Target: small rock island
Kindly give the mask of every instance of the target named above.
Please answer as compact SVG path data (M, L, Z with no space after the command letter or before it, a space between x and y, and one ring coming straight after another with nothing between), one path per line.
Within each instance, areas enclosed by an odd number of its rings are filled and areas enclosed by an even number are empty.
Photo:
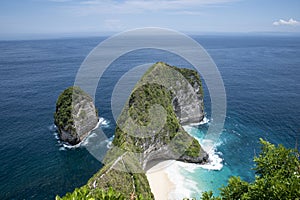
M80 88L77 86L71 86L62 92L58 98L56 105L56 111L54 114L54 122L57 127L59 134L61 140L70 144L75 145L79 143L88 135L91 130L95 128L98 122L98 113L96 109L92 98Z

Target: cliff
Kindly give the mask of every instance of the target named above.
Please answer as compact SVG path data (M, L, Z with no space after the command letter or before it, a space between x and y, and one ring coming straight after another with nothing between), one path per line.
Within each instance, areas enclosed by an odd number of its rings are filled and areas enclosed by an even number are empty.
M91 97L78 87L72 86L63 91L60 95L56 103L56 111L54 115L54 122L58 129L59 135L61 140L73 145L77 144L84 139L93 128L97 125L98 121L98 116L97 111L94 105L93 100Z
M188 82L192 87L192 88L188 90L183 85L187 84L182 81L180 82L176 81L176 87L174 88L174 92L175 96L173 97L172 104L176 115L179 120L179 123L182 125L194 123L198 123L202 121L204 117L203 91L202 86L201 80L198 73L194 70L182 68L173 67L170 69L174 69L181 73ZM171 87L167 89L172 89L173 85Z
M185 69L170 66L165 63L159 62L150 68L136 85L129 99L117 121L118 126L116 129L113 144L118 147L127 151L139 153L141 166L144 170L151 161L171 160L178 160L187 162L198 163L206 162L208 156L200 146L197 140L192 137L182 129L183 124L199 122L204 118L203 105L203 98L202 85L199 76L195 70Z
M122 195L127 199L131 199L132 196L143 196L143 199L154 199L147 179L145 174L145 170L152 165L163 160L176 160L200 164L205 163L208 159L208 155L201 147L197 140L188 134L182 127L183 124L199 122L203 119L203 93L200 78L196 71L188 69L182 69L170 66L162 62L158 62L148 69L148 70L136 85L122 111L117 121L117 125L112 147L107 153L104 159L105 166L90 179L86 186L91 192L100 189L107 190L111 187Z

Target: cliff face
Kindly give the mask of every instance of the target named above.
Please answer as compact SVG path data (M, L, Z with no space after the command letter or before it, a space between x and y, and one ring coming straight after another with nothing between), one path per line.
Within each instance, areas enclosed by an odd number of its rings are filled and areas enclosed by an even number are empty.
M204 117L203 93L201 81L199 75L196 71L188 69L172 67L172 69L176 70L182 74L187 81L188 81L192 88L188 90L184 87L179 85L185 85L184 81L177 81L176 84L178 84L174 92L174 96L172 102L173 107L176 115L179 120L179 123L182 125L194 123L198 123L202 121Z
M96 109L93 102L92 98L78 87L74 86L68 88L64 91L62 93L59 97L56 104L56 111L54 115L54 120L55 124L58 128L60 139L73 145L77 144L84 139L93 128L97 125L98 121L98 117Z

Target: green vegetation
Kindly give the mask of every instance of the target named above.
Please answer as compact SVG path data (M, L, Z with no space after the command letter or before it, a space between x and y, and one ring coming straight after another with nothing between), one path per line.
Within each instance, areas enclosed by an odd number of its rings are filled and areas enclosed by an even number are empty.
M146 72L140 82L153 82L153 80L158 83L164 83L161 85L168 85L172 87L176 86L176 82L181 79L175 72L179 72L189 83L192 87L193 86L197 85L199 88L198 94L200 94L203 98L203 91L202 82L199 75L197 71L195 70L184 68L180 68L175 66L171 66L166 63L162 62L157 62L157 63L150 67Z
M147 70L147 71L137 84L131 95L120 116L119 116L117 124L123 126L116 128L113 144L127 151L138 152L143 152L148 149L149 145L145 145L150 138L138 138L134 136L141 134L141 129L137 129L134 125L144 126L148 134L155 132L153 136L153 141L166 145L170 144L176 155L188 156L196 158L202 153L201 148L197 140L190 136L180 125L172 105L172 100L174 97L174 90L182 89L183 85L178 85L177 81L183 79L179 76L183 76L192 86L197 85L200 89L198 91L202 97L202 86L200 78L197 72L193 70L169 66L168 64L162 62L158 62ZM149 109L154 105L160 105L166 112L166 120L162 127L159 128L160 122L164 121L163 115L156 114L154 117ZM133 120L129 123L127 122L129 117ZM182 75L178 76L178 71ZM156 120L156 124L152 122ZM125 130L124 127L128 127ZM154 131L159 130L158 132Z
M199 156L199 152L201 152L201 147L198 141L194 139L193 139L190 144L188 148L185 150L185 154L183 155L186 155L190 157L197 157Z
M201 147L196 139L192 138L188 133L183 130L177 118L172 106L172 93L163 86L156 84L146 84L137 88L131 95L129 102L129 108L125 107L118 120L118 124L125 124L128 117L127 112L129 114L135 124L142 126L147 126L153 118L149 117L149 108L153 105L157 104L163 107L167 113L166 118L166 122L160 131L153 136L153 141L157 141L157 143L162 143L165 145L172 145L175 154L178 155L194 157L198 157L201 152ZM138 131L133 126L129 126L131 129L124 131L125 130L118 127L116 130L113 144L127 151L136 152L143 152L148 149L147 141L149 137L139 138L133 136L139 134L138 132L134 133L134 131ZM153 123L151 127L146 131L156 130L160 127L152 127L154 126L158 126L158 123ZM164 120L159 118L162 116L155 116L158 120L162 121Z
M197 71L189 69L184 68L180 68L172 66L172 68L176 70L182 74L193 87L195 84L199 86L199 89L198 94L199 94L203 97L204 94L203 91L202 83L198 73L197 72Z
M262 145L260 156L254 158L256 165L254 169L257 175L254 182L250 183L244 181L237 177L232 177L230 178L227 186L220 188L222 194L218 197L214 197L211 191L202 194L202 200L239 200L237 199L245 200L262 200L266 199L279 200L287 199L292 200L300 200L300 170L299 151L292 149L287 149L281 145L275 146L275 145L261 139L260 141Z
M153 199L153 195L150 188L146 175L143 173L133 173L136 166L140 166L139 161L132 156L124 154L120 157L120 162L116 162L116 160L114 160L110 163L107 164L99 171L88 181L87 186L92 190L94 190L94 186L101 188L107 191L111 187L116 191L120 193L128 200L133 194L136 196L143 196L143 199ZM106 157L110 155L111 154L107 154Z
M74 126L74 120L72 114L73 111L72 106L84 99L87 99L92 102L93 101L91 97L80 88L77 86L71 86L62 92L59 97L56 103L56 111L54 114L54 123L59 127L64 128L62 129L71 133L71 134L75 131ZM83 110L80 114L81 117L84 117L85 113Z
M96 189L92 191L87 188L89 187L84 186L80 188L76 188L72 193L67 193L64 197L60 198L59 196L56 196L56 200L125 200L126 198L119 193L115 191L111 188L110 187L108 191L105 191L100 189Z
M114 162L107 164L90 179L87 184L80 188L76 188L72 193L68 193L62 198L56 196L57 200L63 199L64 200L91 200L89 199L102 200L126 200L130 199L135 200L153 200L154 198L149 185L146 175L143 173L134 173L125 170L128 169L136 165L140 165L137 160L129 160L133 157L126 158L126 154L123 160L119 163L124 163L124 169L114 169L114 166L112 166Z
M54 114L55 123L57 126L64 127L67 129L65 130L70 130L72 127L74 122L72 116L72 99L73 87L70 87L63 91L63 92L59 97L56 103L56 111Z
M56 196L55 200L147 200L142 195L138 195L138 196L133 193L132 194L131 193L129 198L125 198L121 193L117 192L110 187L107 191L105 191L101 189L89 190L87 187L83 186L85 187L77 188L71 193L68 193L63 197Z

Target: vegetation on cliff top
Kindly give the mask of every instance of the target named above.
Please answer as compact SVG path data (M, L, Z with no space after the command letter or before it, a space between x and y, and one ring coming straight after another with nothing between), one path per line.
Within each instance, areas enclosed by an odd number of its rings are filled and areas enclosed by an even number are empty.
M152 105L158 105L162 106L167 113L166 118L166 122L162 128L158 133L154 134L152 140L162 142L165 145L169 144L176 136L177 140L172 141L177 143L173 145L175 150L178 155L184 155L193 157L197 157L201 153L201 148L197 140L188 135L183 129L179 123L172 106L172 93L164 87L160 85L156 84L145 84L133 91L130 97L129 102L129 107L128 111L130 116L135 124L142 126L146 126L151 122L149 121L154 120L149 117L149 110ZM149 139L148 137L142 138L138 138L134 136L140 133L133 133L136 131L132 125L127 132L118 127L116 130L115 135L113 142L114 145L124 149L124 150L134 152L144 152L148 147L146 144ZM118 120L118 124L124 124L127 119L126 110L124 110L120 116ZM154 116L162 121L164 119L159 119L162 116ZM160 127L150 127L155 129Z
M203 98L204 93L203 91L202 82L198 73L197 72L197 71L185 68L180 68L172 66L169 67L171 67L179 72L183 75L192 86L196 85L195 84L199 86L198 94L200 94Z
M105 191L101 189L96 189L92 191L91 192L88 187L84 186L80 188L76 188L72 193L68 193L63 197L56 196L56 200L126 200L126 198L121 194L117 192L111 188L110 187L108 191Z

